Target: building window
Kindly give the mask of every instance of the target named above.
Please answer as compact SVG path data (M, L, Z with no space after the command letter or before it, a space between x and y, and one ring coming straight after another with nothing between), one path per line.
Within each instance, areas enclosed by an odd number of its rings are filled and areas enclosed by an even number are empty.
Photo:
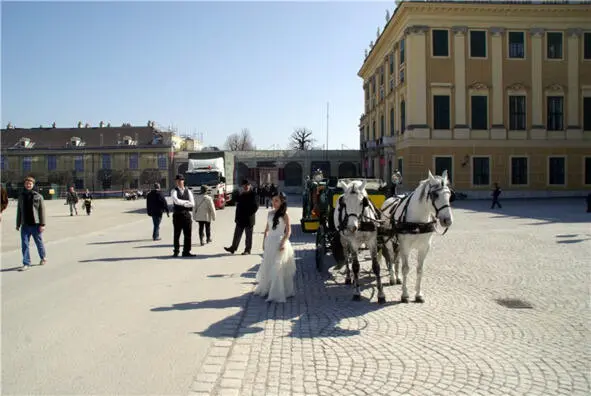
M565 157L550 157L548 164L548 177L549 185L565 185Z
M131 153L129 157L129 168L132 169L138 169L139 165L139 154L137 153Z
M563 59L563 37L561 32L548 32L546 36L547 42L547 59Z
M7 159L5 155L1 155L0 157L1 161L0 160L1 166L1 170L7 170L8 168L8 163Z
M563 126L564 117L563 106L563 102L564 98L561 96L547 96L547 130L552 131L560 131L564 129Z
M472 160L473 169L472 182L473 185L478 186L490 185L490 158L486 157L473 157Z
M75 156L74 161L74 168L76 172L84 172L84 157L81 155L77 155L79 156Z
M111 169L111 155L109 154L103 154L102 157L102 169Z
M584 97L583 100L583 130L587 131L591 131L591 97Z
M389 56L389 74L391 77L394 73L394 56L395 55L391 54Z
M439 130L450 130L450 96L446 95L433 95L433 105L434 129Z
M488 97L483 95L475 95L471 97L471 129L476 130L488 130Z
M470 31L470 58L487 58L487 52L486 31Z
M404 134L405 130L405 101L402 101L400 105L400 110L401 130L401 134Z
M397 169L400 173L403 177L404 176L403 167L403 158L398 158L397 161L397 165L398 163Z
M435 157L435 171L436 175L441 175L446 169L448 174L448 179L451 185L453 178L453 158L449 156L442 156L438 157Z
M380 137L382 137L384 136L385 124L385 116L383 115L381 115L380 120Z
M400 63L401 65L404 64L405 60L405 41L403 38L400 42Z
M22 162L22 166L23 172L31 172L32 170L32 157L23 157Z
M84 180L79 178L77 179L75 179L74 184L76 190L79 190L84 189Z
M508 32L508 41L509 59L525 59L525 36L524 32Z
M47 167L48 171L55 171L57 168L57 156L55 155L48 155L47 158Z
M511 157L511 185L528 185L528 157Z
M376 123L374 120L372 123L372 133L370 137L372 141L373 140L376 138Z
M383 86L384 82L384 67L382 67L384 66L380 67L380 86Z
M585 158L584 169L584 184L587 185L591 185L591 157L587 157Z
M437 57L445 57L449 56L449 34L448 30L432 30L432 56Z
M583 58L586 60L591 60L591 32L585 32L583 36L584 49L583 50Z
M158 167L160 170L164 170L168 169L168 165L167 161L166 154L160 153L158 155Z
M514 131L521 130L526 130L526 97L523 95L517 95L513 96L509 96L509 129Z
M391 108L390 113L390 136L394 136L395 134L395 113L394 108Z

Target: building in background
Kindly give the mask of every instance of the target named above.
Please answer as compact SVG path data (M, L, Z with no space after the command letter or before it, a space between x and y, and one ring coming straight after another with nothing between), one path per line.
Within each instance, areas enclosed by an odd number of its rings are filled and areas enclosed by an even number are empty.
M563 2L559 4L467 1L458 2L402 1L370 48L358 74L363 80L365 111L360 120L360 135L364 176L387 178L396 167L403 173L405 189L413 189L430 169L439 174L447 168L454 187L472 197L489 197L492 184L499 181L507 196L578 195L591 188L591 6L582 2Z
M16 128L10 125L0 132L2 182L10 186L22 185L23 176L33 175L39 184L56 184L60 186L74 185L76 189L89 189L96 192L105 191L118 192L125 189L147 188L153 182L160 182L163 187L169 186L171 178L170 169L174 154L172 142L172 133L161 131L150 121L147 126L133 126L129 124L119 127L112 127L101 122L98 127L84 126L80 122L76 128L58 128L54 125L49 128Z

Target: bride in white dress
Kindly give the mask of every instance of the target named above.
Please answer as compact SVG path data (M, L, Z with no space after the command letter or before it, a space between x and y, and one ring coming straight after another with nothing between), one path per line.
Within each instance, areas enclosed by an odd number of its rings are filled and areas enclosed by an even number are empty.
M282 193L273 197L272 204L274 209L269 212L266 227L264 232L263 251L263 260L257 273L256 278L258 284L253 294L267 296L267 302L286 302L286 299L295 294L295 283L294 279L296 270L294 252L289 239L291 232L291 226L289 216L287 213L286 195Z

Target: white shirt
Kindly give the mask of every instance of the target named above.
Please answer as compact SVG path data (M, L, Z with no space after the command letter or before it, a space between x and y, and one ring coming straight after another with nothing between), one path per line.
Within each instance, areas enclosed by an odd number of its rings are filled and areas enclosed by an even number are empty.
M189 200L187 200L179 199L178 197L176 188L171 191L171 197L174 205L182 206L188 208L193 208L194 206L194 197L190 189L185 188L181 190L180 187L179 189L181 191L181 195L184 194L184 190L188 190Z

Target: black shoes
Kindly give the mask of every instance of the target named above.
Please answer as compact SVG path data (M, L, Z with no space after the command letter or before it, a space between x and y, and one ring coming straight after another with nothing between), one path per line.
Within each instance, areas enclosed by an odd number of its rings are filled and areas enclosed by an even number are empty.
M246 249L243 253L242 251L242 255L250 255L250 251L246 251Z
M196 255L197 254L189 253L184 253L183 252L182 257L195 257Z
M230 254L234 254L235 250L234 250L230 247L224 247L224 250L230 253Z

